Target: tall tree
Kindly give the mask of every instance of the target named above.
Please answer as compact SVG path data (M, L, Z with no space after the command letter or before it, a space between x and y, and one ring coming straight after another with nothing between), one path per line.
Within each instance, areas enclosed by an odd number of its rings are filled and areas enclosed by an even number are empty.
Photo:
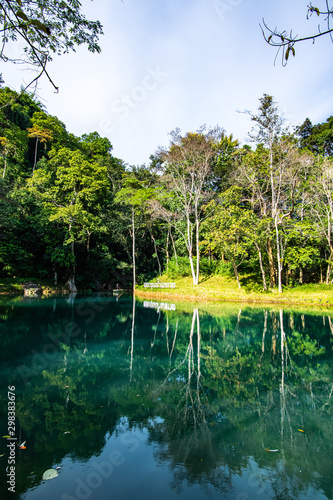
M154 189L152 185L153 178L149 172L144 168L139 168L125 174L123 180L123 186L115 197L115 202L123 206L130 208L130 215L123 213L123 215L129 223L127 225L132 241L132 260L133 282L133 291L135 290L136 282L136 236L138 221L137 223L138 218L142 218L149 200L155 196Z
M72 291L76 291L75 278L76 262L75 241L87 241L93 231L101 229L101 219L96 210L99 204L99 200L105 193L108 188L109 182L107 176L107 169L96 162L90 161L78 150L72 151L67 148L63 148L50 154L51 158L44 168L36 169L33 176L29 181L28 186L30 191L42 205L42 216L49 221L62 226L65 235L63 245L71 248L68 256L67 265L70 270L69 283ZM56 264L58 258L58 251L55 247L52 258ZM59 258L63 261L63 252Z
M309 206L310 213L312 213L313 220L319 231L325 239L327 243L329 253L327 261L326 284L329 284L332 275L333 257L333 160L327 158L321 159L317 162L316 177L316 181L311 184L311 203Z
M171 196L164 198L169 208L163 208L163 197L161 199L159 212L162 218L173 222L175 229L181 234L187 249L194 286L199 284L200 257L199 238L201 223L204 217L203 206L211 195L209 191L209 185L212 179L215 159L217 155L216 145L221 141L223 132L220 128L210 129L206 131L204 127L194 133L188 133L183 136L178 128L171 133L171 143L169 148L160 149L158 154L162 162L162 170L163 176L161 180L164 187L164 191ZM185 228L179 224L179 218L183 219ZM194 264L194 252L196 256L196 268Z
M264 206L269 208L269 214L272 219L275 235L277 267L278 287L279 292L282 292L282 280L283 260L287 242L287 237L283 225L286 219L290 219L295 209L295 202L305 164L311 163L311 159L305 154L299 153L294 140L283 133L282 122L272 96L265 94L260 99L259 113L255 115L249 112L251 119L256 123L251 135L252 140L266 147L267 159L264 168L268 182L263 190L259 183L259 190L254 182L252 186L255 190L260 201Z

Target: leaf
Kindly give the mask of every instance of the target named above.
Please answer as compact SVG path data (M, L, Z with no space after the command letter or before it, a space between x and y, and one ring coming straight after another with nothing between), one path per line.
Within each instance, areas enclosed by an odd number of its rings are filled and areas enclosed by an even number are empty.
M48 480L54 478L58 476L58 474L57 470L53 469L47 469L43 474L42 479L44 480Z
M276 449L273 449L265 448L265 451L268 452L277 452L280 450Z
M16 13L16 16L25 21L28 21L28 17L26 15L22 10L18 10Z
M12 436L7 435L5 435L1 437L5 438L9 438Z
M50 28L46 26L46 25L42 23L38 20L37 19L33 19L29 21L29 23L36 27L38 30L42 31L48 35L52 34L51 33Z
M304 433L305 431L301 429L297 429L298 431Z

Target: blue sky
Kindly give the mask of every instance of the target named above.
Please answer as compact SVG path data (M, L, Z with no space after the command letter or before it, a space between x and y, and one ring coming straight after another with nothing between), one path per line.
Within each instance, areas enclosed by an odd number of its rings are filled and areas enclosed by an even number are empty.
M82 0L83 9L88 18L101 20L105 35L100 40L102 54L89 54L85 48L79 48L76 53L55 58L48 69L60 90L57 95L45 79L40 82L38 95L49 113L56 116L65 123L68 130L78 136L95 130L112 141L114 154L129 164L146 163L159 146L166 146L169 141L168 133L177 126L184 132L195 130L205 123L210 127L218 124L242 142L246 142L251 123L249 117L240 111L249 110L256 111L261 96L265 93L273 95L288 125L299 125L307 116L315 123L326 120L333 112L333 45L327 37L296 46L296 56L283 68L279 58L274 66L275 49L268 46L263 39L259 25L263 17L271 27L292 28L295 33L304 34L317 32L318 19L306 20L308 0L123 0ZM18 90L22 82L29 81L30 74L7 64L2 69L6 84ZM325 4L324 0L317 0L318 7Z

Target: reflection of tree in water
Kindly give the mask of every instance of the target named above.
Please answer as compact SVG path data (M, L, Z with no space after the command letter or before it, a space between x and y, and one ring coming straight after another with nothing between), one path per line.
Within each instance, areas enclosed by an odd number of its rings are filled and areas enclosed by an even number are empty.
M224 470L220 467L219 458L212 442L212 435L207 420L211 415L209 404L201 380L202 376L201 369L201 338L199 312L197 308L194 308L188 342L183 358L174 369L170 369L159 391L163 390L167 392L170 387L171 398L175 401L165 406L165 422L161 436L154 430L151 436L159 441L167 442L167 449L163 448L155 453L156 459L161 462L168 459L174 478L170 486L180 494L182 485L185 481L190 485L199 484L207 493L211 487L225 494L231 487L230 473L228 469ZM196 344L195 341L195 326L196 328ZM177 333L176 326L175 337Z
M80 328L80 334L59 344L58 354L47 366L29 379L29 384L20 391L20 380L16 381L18 422L34 456L35 469L43 469L51 458L59 461L70 451L73 456L85 460L103 449L106 433L116 434L119 419L126 416L130 427L148 428L150 442L158 443L157 460L169 464L173 474L172 487L178 491L186 484L199 486L208 493L214 488L223 494L230 493L235 475L240 476L255 462L262 471L269 470L270 483L277 499L301 498L301 493L312 483L317 492L322 488L330 499L333 432L330 423L332 394L331 336L330 323L326 318L326 333L311 333L322 331L315 325L324 322L323 318L314 318L311 323L307 316L287 314L274 310L253 313L245 307L233 309L233 314L210 315L196 309L181 314L145 311L133 300L122 307L120 303L111 313L97 315L93 330L84 324L85 316L75 318ZM50 332L54 335L64 330L66 323L55 315L48 328L25 343L25 350L41 352ZM257 471L258 484L268 480ZM280 450L276 453L266 453L265 447ZM160 417L162 422L154 423L154 417Z
M325 462L331 465L331 448L325 441L329 404L333 393L332 384L324 384L333 372L322 356L325 348L307 334L304 316L300 316L298 330L285 329L282 310L270 314L271 321L268 327L268 312L264 311L261 337L256 324L256 334L248 333L241 326L241 309L238 314L236 323L229 335L223 330L223 340L219 339L214 349L203 332L204 342L201 336L198 311L194 309L188 341L184 355L169 372L162 386L165 405L160 413L165 419L160 434L156 428L150 430L151 439L166 444L156 455L160 461L168 461L174 475L173 487L180 491L182 483L208 485L226 492L231 485L233 474L242 475L242 468L247 468L252 456L263 470L270 468L270 483L277 499L300 498L311 482L316 489L325 489ZM267 484L267 477L258 475L258 483ZM265 449L278 449L276 456ZM178 341L178 352L183 348ZM194 334L197 323L197 339ZM322 373L317 372L322 365ZM333 438L331 430L329 442ZM320 366L315 359L321 360Z

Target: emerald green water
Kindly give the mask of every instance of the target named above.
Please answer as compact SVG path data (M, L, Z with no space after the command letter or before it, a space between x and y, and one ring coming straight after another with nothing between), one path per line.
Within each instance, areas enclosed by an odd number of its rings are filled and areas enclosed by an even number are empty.
M17 442L5 437L0 438L1 499L16 498L31 500L113 499L117 500L228 499L242 500L273 499L333 499L333 432L332 409L333 384L332 369L333 314L250 307L243 305L220 304L204 305L147 303L128 297L91 297L77 296L36 299L3 298L0 303L1 369L0 409L1 436L8 436L8 386L15 386L15 437L19 445L25 441L25 450L9 444ZM15 457L15 493L8 491L8 460ZM44 470L60 467L58 476L49 480L42 480Z

